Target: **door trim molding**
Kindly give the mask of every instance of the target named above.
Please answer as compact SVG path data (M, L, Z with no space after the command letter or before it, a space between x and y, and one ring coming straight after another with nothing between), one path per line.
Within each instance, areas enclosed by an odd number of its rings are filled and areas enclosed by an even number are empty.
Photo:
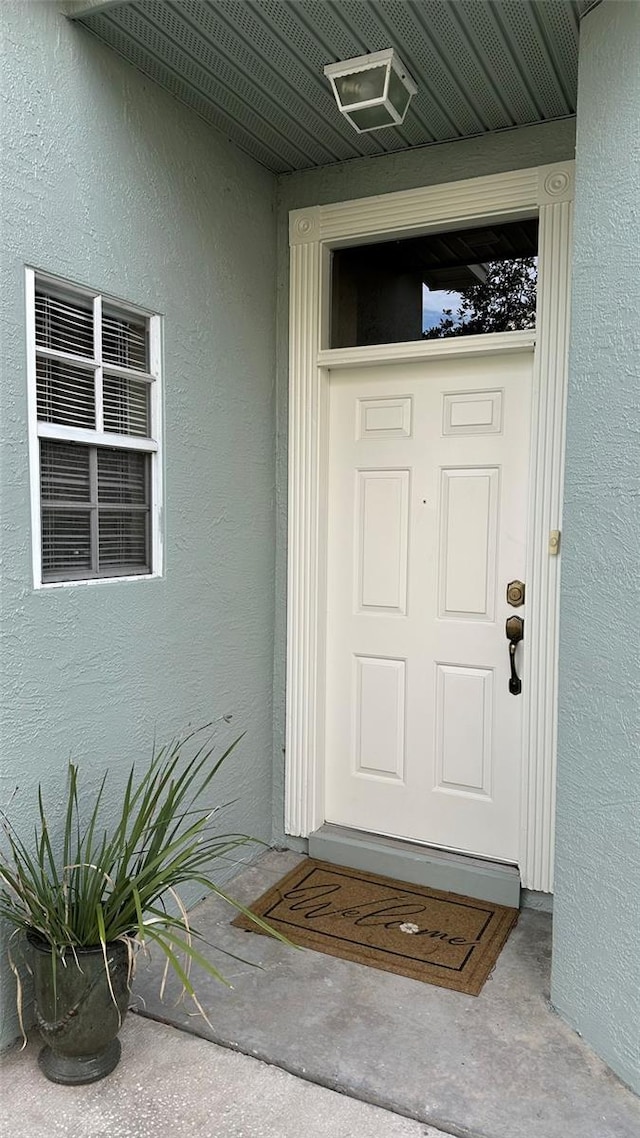
M549 554L549 531L561 529L562 485L568 344L573 161L290 212L289 471L285 832L305 837L324 824L324 758L326 538L329 367L482 351L524 350L531 347L532 333L509 333L465 338L466 344L454 340L329 350L330 249L393 235L399 237L487 219L504 220L539 215L538 303L534 353L527 584L528 657L524 701L524 742L520 837L520 868L523 887L550 892L553 886L558 642L559 557Z
M470 335L459 339L455 337L441 340L417 341L379 345L320 350L317 360L319 367L346 368L389 363L410 362L451 357L458 359L473 356L529 351L535 346L536 338L535 330L530 330L496 333L489 335Z

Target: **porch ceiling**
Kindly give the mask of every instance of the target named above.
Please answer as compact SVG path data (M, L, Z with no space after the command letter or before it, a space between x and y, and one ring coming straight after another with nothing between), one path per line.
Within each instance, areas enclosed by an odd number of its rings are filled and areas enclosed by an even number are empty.
M278 174L570 116L575 113L579 18L594 0L232 0L141 0L102 4L89 0L72 17L222 132L264 166ZM324 64L394 46L419 86L403 126L358 136L339 113L323 72Z

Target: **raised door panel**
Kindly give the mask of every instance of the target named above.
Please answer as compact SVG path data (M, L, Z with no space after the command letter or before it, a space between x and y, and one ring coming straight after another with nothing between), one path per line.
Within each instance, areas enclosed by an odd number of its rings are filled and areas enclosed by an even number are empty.
M440 556L439 617L493 621L494 617L497 527L499 490L499 468L471 468L465 467L441 470L440 499Z
M355 710L354 727L354 770L360 775L399 780L404 778L405 740L405 684L406 666L403 660L355 656L354 661L355 676L353 705Z
M382 611L404 615L406 610L407 574L408 516L410 474L409 470L358 470L356 478L356 505L355 510L357 541L355 592L356 590L356 611Z
M436 664L436 747L435 764L436 770L435 789L450 794L491 796L492 761L493 671L489 669Z

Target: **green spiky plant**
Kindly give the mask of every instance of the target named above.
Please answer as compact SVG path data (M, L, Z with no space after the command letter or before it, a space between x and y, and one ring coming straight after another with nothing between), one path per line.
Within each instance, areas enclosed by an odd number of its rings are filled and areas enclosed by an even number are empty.
M171 967L205 1019L190 978L191 963L196 963L217 979L225 982L220 972L195 945L204 939L191 925L179 891L185 884L197 884L217 895L279 939L286 940L225 892L211 877L212 866L254 840L243 834L219 834L212 820L219 811L199 804L205 791L240 740L236 739L216 760L208 724L154 750L150 765L137 780L134 765L127 778L119 814L109 830L100 823L108 772L87 807L81 803L77 765L69 763L62 844L55 849L41 787L38 791L38 821L32 846L19 837L5 812L0 813L7 849L0 851L0 914L15 927L13 937L21 931L51 947L53 963L80 948L101 946L108 978L106 944L122 941L128 948L130 977L137 949L155 943L166 958L165 976ZM18 1012L22 1029L22 1001L20 973L10 951L10 959L18 987ZM167 909L167 898L173 898L178 914Z

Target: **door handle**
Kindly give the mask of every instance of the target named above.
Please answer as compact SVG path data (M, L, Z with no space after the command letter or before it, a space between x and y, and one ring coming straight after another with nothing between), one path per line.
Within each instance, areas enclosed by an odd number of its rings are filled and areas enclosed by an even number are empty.
M509 642L510 677L509 682L509 692L513 695L520 695L522 688L522 684L520 679L517 674L515 657L518 643L523 640L524 632L524 620L517 616L510 616L506 621L506 636Z

